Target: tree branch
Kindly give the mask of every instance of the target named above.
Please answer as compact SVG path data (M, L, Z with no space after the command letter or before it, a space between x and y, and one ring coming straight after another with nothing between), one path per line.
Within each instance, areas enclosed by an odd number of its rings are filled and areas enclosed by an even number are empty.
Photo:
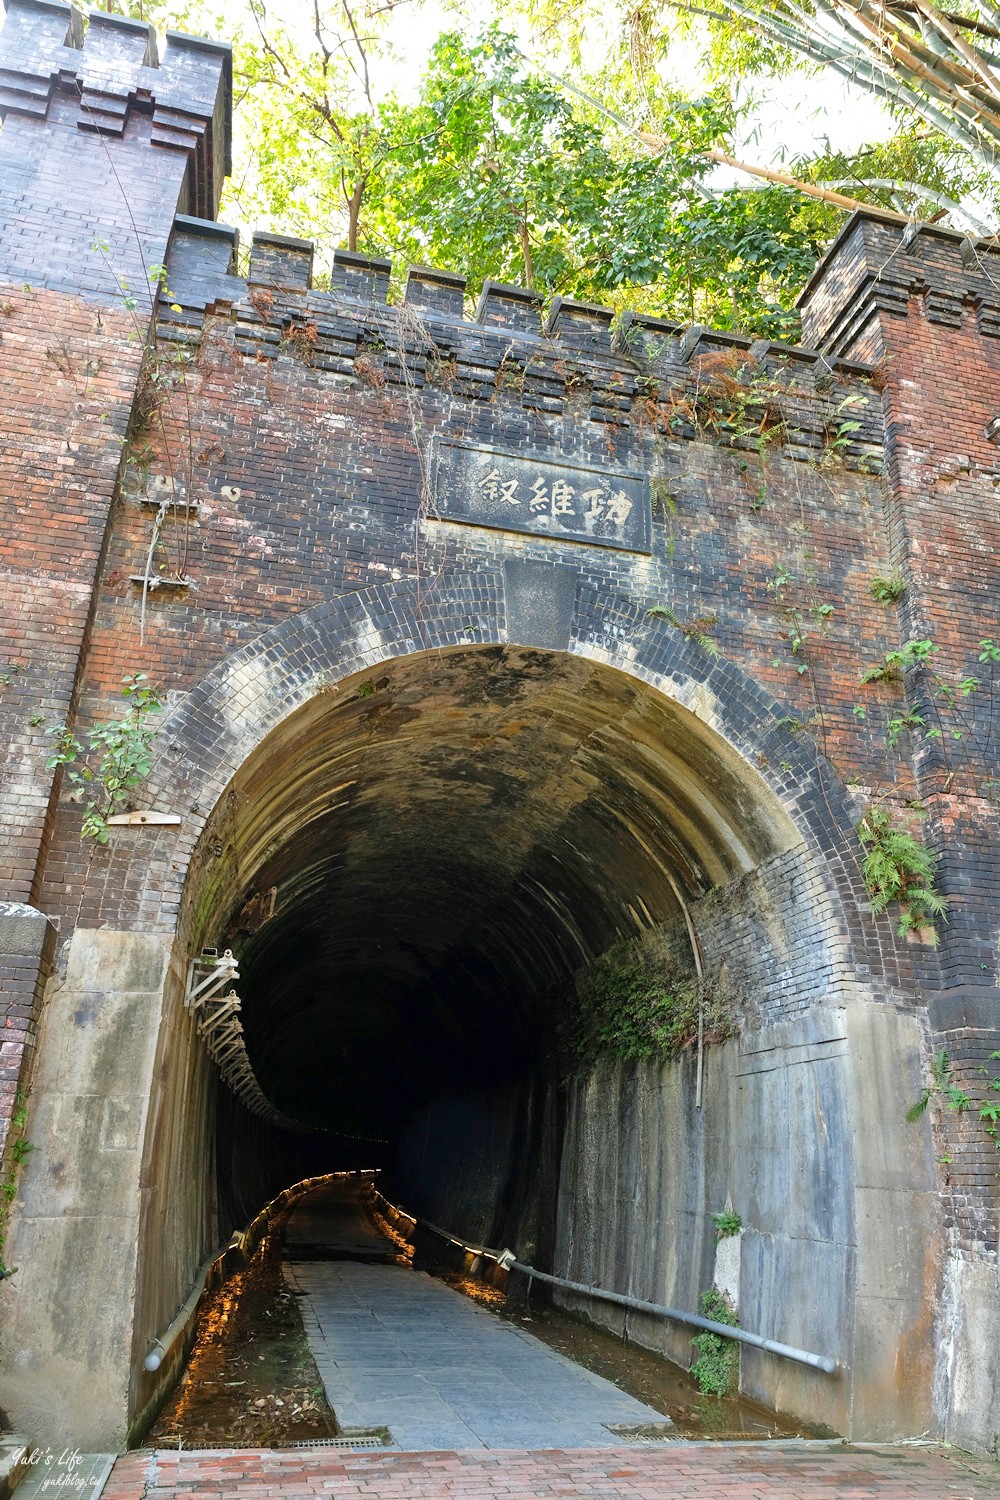
M833 190L803 181L787 173L747 163L714 148L702 148L697 154L760 179L797 190L806 195L849 211L853 211L872 206ZM547 68L541 68L552 79L584 100L635 139L653 154L659 155L669 148L668 138L635 127L622 117L609 109L593 96ZM519 51L520 55L535 66L539 66Z
M367 55L357 30L352 12L346 0L341 0L342 8L348 21L361 62L362 68L362 81L364 93L367 100L372 117L377 120L378 114L371 92L368 62ZM353 70L358 77L357 69L351 64Z

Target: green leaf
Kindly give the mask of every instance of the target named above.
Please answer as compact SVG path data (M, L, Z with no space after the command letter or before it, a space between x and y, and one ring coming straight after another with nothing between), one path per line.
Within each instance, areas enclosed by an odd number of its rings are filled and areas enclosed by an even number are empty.
M932 1094L930 1090L925 1089L916 1102L906 1113L905 1118L908 1122L912 1123L919 1119L926 1109L930 1101Z

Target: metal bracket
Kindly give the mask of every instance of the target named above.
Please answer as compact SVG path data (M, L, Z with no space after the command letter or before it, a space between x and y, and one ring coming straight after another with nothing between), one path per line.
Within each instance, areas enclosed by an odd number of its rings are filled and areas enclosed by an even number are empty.
M189 1009L200 994L207 1000L225 984L239 978L238 962L228 948L220 958L214 950L203 950L201 957L190 960L184 1006Z
M137 810L126 813L112 815L105 820L108 827L156 826L165 827L179 827L182 821L179 815L164 813L152 810Z
M215 950L203 950L202 954L189 962L184 1004L195 1020L197 1032L227 1085L248 1110L269 1123L288 1129L302 1131L311 1128L286 1116L274 1107L261 1090L246 1051L243 1026L240 1018L241 1000L234 989L223 990L239 978L238 962L229 949L220 956Z

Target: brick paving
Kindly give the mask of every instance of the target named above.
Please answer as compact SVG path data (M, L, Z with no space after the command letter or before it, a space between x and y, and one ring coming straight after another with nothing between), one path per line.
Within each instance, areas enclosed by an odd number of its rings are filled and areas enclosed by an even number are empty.
M618 1500L799 1500L861 1500L861 1496L889 1500L973 1500L1000 1495L1000 1467L952 1450L932 1448L853 1447L838 1443L705 1444L678 1442L646 1449L409 1453L354 1453L342 1450L169 1452L134 1452L119 1459L103 1492L103 1500L246 1500L300 1500L313 1496L333 1496L343 1500L505 1500Z

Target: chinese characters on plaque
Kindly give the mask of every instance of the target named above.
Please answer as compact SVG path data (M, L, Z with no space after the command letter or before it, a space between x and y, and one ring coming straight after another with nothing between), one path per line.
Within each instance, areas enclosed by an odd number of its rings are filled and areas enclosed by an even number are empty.
M649 552L650 507L648 481L642 476L606 469L593 469L569 463L441 440L437 446L435 469L436 514L442 519L640 552Z

